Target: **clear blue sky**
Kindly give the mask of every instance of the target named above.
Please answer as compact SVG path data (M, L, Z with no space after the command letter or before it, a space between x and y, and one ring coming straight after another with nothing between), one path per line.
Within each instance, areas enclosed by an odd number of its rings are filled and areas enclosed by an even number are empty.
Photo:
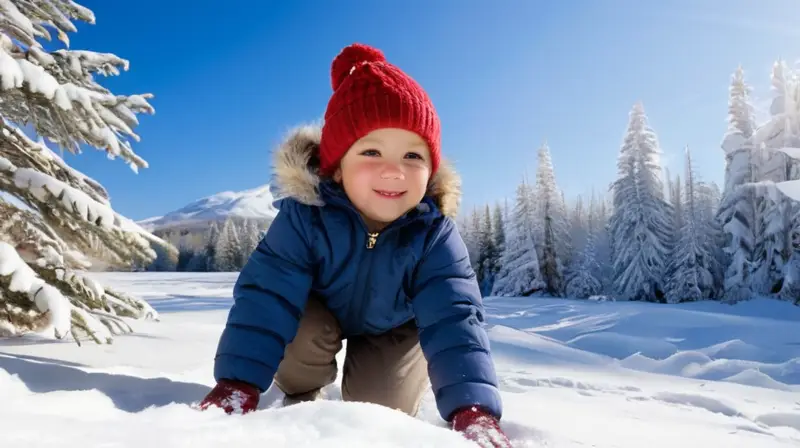
M330 92L329 69L332 58L344 46L357 41L380 47L391 61L410 73L429 91L443 122L443 150L462 173L466 208L512 194L524 171L534 173L537 147L546 139L551 148L557 180L569 198L596 188L602 191L615 176L617 155L631 106L640 99L658 135L669 168L682 170L682 147L690 144L701 176L722 183L724 162L719 144L726 127L727 90L731 73L742 63L763 108L768 95L770 66L779 56L793 62L798 58L800 4L795 0L708 0L634 1L569 0L488 2L445 0L439 1L214 1L198 0L193 2L78 0L96 13L96 25L83 25L71 36L72 48L115 53L131 61L129 72L102 82L118 94L152 92L155 116L142 116L138 131L143 140L133 147L151 165L136 175L121 161L110 161L92 148L66 161L106 185L118 212L137 220L171 211L201 197L222 191L249 189L269 182L271 149L291 126L321 118Z

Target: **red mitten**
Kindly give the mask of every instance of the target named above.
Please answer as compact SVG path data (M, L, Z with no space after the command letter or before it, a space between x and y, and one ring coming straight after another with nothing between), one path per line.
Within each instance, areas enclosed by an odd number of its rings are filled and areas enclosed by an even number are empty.
M475 442L483 448L512 448L511 443L499 426L498 419L482 409L474 406L462 409L454 413L452 420L452 429L462 433L466 438Z
M249 384L243 382L230 380L220 380L198 406L200 410L205 410L212 405L222 408L226 413L230 414L234 413L243 414L255 410L258 404L260 396L259 390L255 387Z

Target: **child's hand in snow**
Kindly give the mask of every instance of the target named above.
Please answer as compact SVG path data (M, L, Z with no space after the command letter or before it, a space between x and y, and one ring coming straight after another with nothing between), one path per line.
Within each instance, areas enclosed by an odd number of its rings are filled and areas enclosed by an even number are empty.
M222 408L228 414L234 413L243 414L255 410L258 404L260 395L259 390L255 387L249 384L237 381L229 380L221 380L209 393L198 406L200 410L205 410L212 405Z
M497 419L493 416L479 408L473 406L456 412L452 420L452 428L456 431L461 432L466 438L475 442L482 448L513 448L510 442L499 426Z

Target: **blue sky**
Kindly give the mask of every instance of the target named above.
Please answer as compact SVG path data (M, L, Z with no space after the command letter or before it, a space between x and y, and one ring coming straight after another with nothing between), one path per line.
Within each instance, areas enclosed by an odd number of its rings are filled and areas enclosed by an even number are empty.
M130 71L101 82L119 94L152 92L155 116L142 116L137 130L143 139L133 147L151 166L135 175L122 161L110 161L90 147L80 156L66 156L68 163L106 185L117 211L136 220L165 213L196 199L222 191L250 189L269 182L271 151L290 127L320 119L330 94L329 66L339 49L355 41L380 47L389 59L417 79L429 92L442 119L444 155L453 161L463 177L465 208L510 196L525 171L536 171L536 150L545 139L551 148L557 181L568 197L606 189L616 172L616 158L632 104L641 100L661 143L666 164L674 173L682 169L682 148L689 144L700 176L722 183L725 163L718 145L726 128L727 89L732 72L742 63L762 109L769 95L769 72L776 57L794 62L798 57L800 3L793 0L748 1L742 0L673 0L666 2L575 0L482 2L453 0L389 2L345 1L196 1L177 7L179 2L143 0L132 2L80 1L96 13L96 25L78 25L78 32L71 35L72 48L114 53L131 61Z

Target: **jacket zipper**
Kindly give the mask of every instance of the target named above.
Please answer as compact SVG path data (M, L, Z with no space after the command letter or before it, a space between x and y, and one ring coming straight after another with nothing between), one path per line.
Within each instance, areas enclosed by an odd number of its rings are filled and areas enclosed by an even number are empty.
M377 241L377 239L380 234L379 232L376 232L372 233L368 233L367 238L367 246L366 244L367 249L372 249L374 248Z
M367 253L361 260L359 267L359 274L363 273L366 263L366 278L359 275L358 284L359 291L357 296L358 304L353 315L358 319L354 323L363 334L366 326L364 320L368 307L367 305L371 297L371 283L372 261L373 249L377 243L380 232L367 232L367 239L366 243Z

